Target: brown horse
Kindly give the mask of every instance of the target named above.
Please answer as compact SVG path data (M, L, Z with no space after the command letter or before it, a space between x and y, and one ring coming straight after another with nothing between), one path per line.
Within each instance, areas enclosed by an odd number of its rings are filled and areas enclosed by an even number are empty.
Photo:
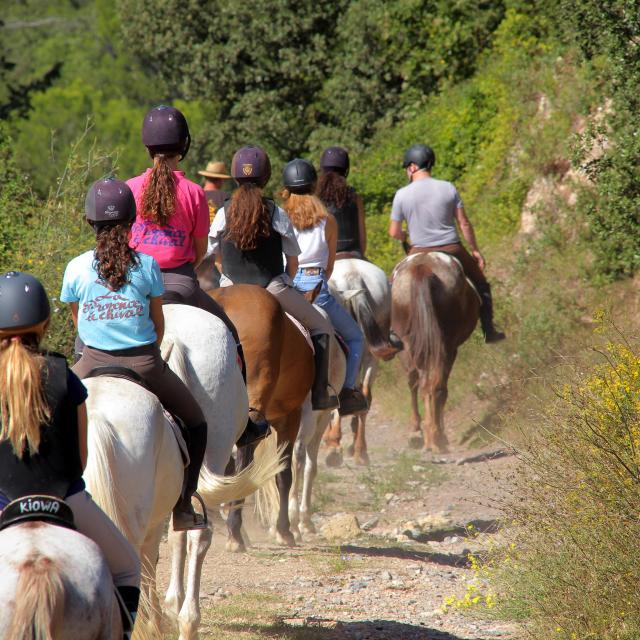
M234 285L207 292L221 305L236 327L243 347L247 365L247 389L249 397L249 406L265 416L276 432L278 445L286 444L284 452L286 468L278 474L276 480L279 496L279 511L275 534L280 543L294 545L288 513L289 494L292 482L291 462L293 449L301 419L302 406L311 388L315 373L312 349L300 331L285 314L276 298L262 288L254 285ZM241 508L231 510L227 522L229 537L227 545L228 550L240 551L245 548L241 533L242 517ZM245 468L253 458L254 447L248 446L238 449L236 460L236 473Z
M420 416L418 406L418 390L424 399L425 417L422 427L424 449L436 449L441 452L447 451L448 441L444 431L444 408L448 394L447 387L449 377L459 346L467 340L475 328L479 316L480 297L465 276L459 261L443 252L411 254L397 265L394 274L392 288L392 328L403 341L406 348L401 358L408 370L414 421L413 427L414 433L420 431Z

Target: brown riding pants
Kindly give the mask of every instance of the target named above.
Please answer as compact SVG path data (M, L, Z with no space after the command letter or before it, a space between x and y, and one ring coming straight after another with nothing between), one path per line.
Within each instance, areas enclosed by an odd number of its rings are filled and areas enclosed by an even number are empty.
M204 423L205 419L201 409L190 391L177 375L173 372L162 358L158 346L154 344L134 348L111 351L106 351L85 346L82 357L72 368L75 374L81 379L87 376L90 371L96 367L108 365L118 365L131 369L140 375L151 392L157 396L165 409L182 420L187 428L195 427Z
M475 285L482 284L487 282L486 278L478 263L469 253L461 243L454 243L446 245L429 247L422 247L412 246L409 252L409 255L420 253L443 252L453 256L459 260L462 265L465 274Z

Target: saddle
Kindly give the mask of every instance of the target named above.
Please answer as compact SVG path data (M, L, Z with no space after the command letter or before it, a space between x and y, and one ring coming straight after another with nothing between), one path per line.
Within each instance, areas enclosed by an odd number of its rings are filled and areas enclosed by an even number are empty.
M105 376L121 378L128 380L139 385L148 391L152 393L142 377L135 371L127 367L120 365L102 365L92 368L85 377L86 378ZM187 436L187 430L180 419L169 412L163 407L164 413L173 431L180 449L185 467L190 463L186 440Z
M0 531L10 526L32 521L44 522L71 529L76 529L71 508L60 498L54 496L40 495L29 495L17 499L9 503L0 514Z

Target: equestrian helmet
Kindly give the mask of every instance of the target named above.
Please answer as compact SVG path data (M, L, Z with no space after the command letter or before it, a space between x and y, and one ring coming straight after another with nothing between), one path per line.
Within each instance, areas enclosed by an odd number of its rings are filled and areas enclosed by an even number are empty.
M191 138L186 118L177 108L160 104L147 112L143 121L142 130L142 141L152 155L177 153L183 158L187 155L191 142Z
M87 220L93 224L101 225L107 223L126 223L134 220L136 216L136 203L132 192L127 183L111 178L96 181L90 188L87 194L85 202L85 212Z
M417 165L418 169L421 169L429 171L434 167L436 159L435 153L431 147L423 144L415 144L405 152L403 160L403 167L405 168L413 163Z
M233 157L231 165L231 176L239 183L252 183L256 184L260 187L264 187L268 181L271 175L271 164L268 154L261 148L256 146L248 145L236 151Z
M324 150L321 156L320 163L320 167L322 171L335 171L345 177L349 175L350 163L349 154L343 147L333 146Z
M25 329L33 330L47 322L50 316L50 306L47 294L43 286L38 279L29 274L16 271L11 271L0 275L0 337L21 333L26 333Z
M312 192L317 179L317 173L312 163L304 159L296 158L288 163L283 170L283 184L291 193L302 194L308 194Z

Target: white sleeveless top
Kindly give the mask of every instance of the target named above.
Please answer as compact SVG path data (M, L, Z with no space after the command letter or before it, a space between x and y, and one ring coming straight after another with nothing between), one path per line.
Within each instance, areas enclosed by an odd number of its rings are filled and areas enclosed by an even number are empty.
M326 217L315 226L301 231L294 228L295 233L301 252L298 257L299 267L318 267L326 269L328 263L329 249L325 234L325 230L327 219Z

